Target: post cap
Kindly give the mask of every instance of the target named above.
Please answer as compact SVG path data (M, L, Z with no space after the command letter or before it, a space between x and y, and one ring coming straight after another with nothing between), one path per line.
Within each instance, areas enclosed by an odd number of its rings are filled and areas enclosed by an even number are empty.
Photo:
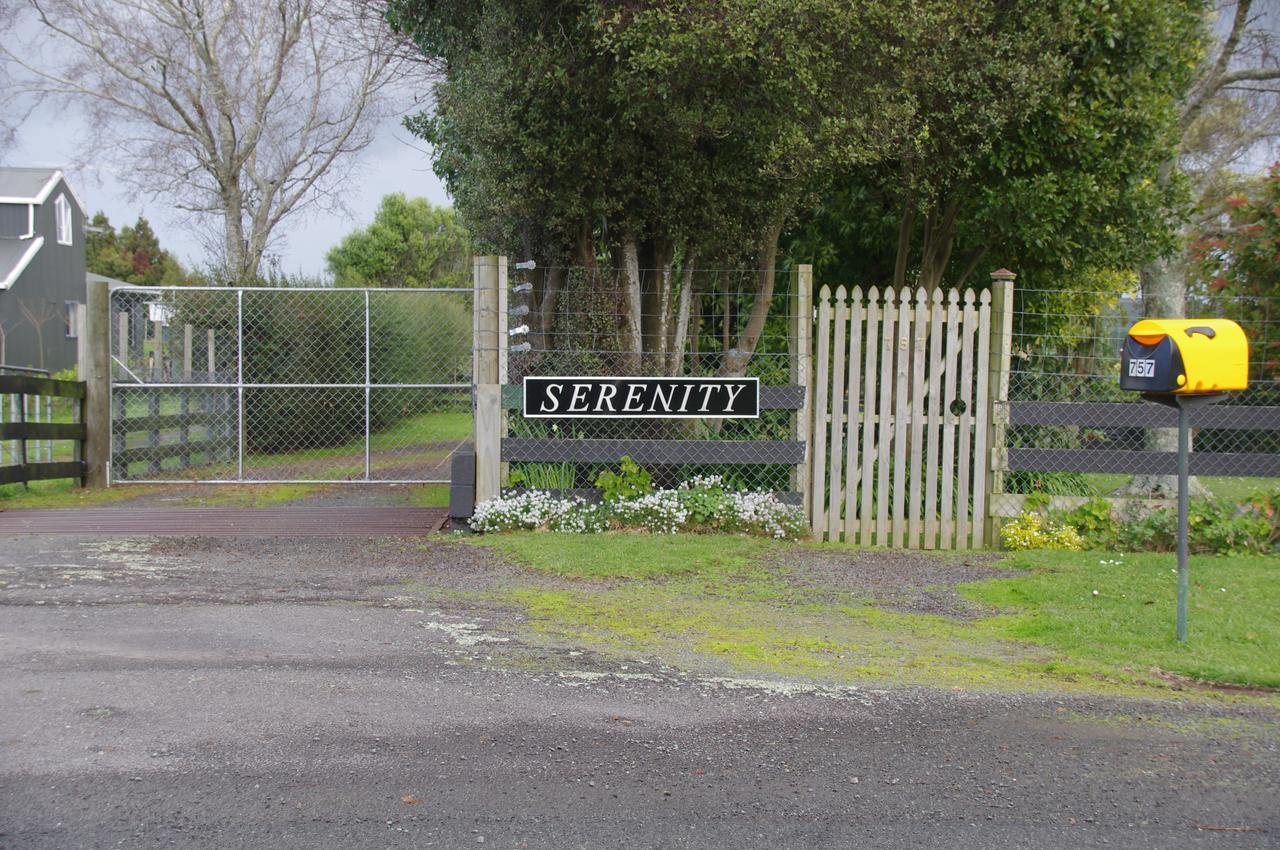
M1006 280L1011 281L1015 279L1017 274L1005 268L1002 268L990 273L990 277L994 280L1004 281Z

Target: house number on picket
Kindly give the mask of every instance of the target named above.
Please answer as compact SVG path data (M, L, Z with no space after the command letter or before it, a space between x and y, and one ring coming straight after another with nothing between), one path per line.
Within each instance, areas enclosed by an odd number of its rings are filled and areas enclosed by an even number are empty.
M552 377L525 377L523 385L523 414L531 418L759 418L759 383L758 378Z

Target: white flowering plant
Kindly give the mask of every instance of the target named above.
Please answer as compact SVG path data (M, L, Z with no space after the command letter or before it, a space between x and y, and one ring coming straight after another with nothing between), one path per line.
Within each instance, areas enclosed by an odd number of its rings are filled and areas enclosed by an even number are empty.
M561 498L544 491L532 490L514 491L477 505L470 524L473 530L483 532L536 529L575 533L596 533L610 529L633 529L668 535L680 532L729 532L772 537L778 539L798 539L807 533L802 508L782 503L773 493L758 491L733 491L718 476L693 478L674 489L661 489L593 504L580 497Z

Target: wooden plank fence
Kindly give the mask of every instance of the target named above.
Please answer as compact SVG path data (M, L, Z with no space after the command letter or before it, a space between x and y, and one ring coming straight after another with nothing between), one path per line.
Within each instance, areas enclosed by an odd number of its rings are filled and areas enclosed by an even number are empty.
M961 549L984 545L988 537L987 506L996 463L1004 453L991 451L1003 438L1005 381L993 380L992 368L1007 368L1008 357L1004 310L1011 300L1009 277L999 276L994 284L1000 311L993 334L993 291L901 289L821 288L817 302L813 399L813 461L810 476L813 533L820 539L865 545L934 549Z
M86 471L83 455L83 443L87 434L84 415L85 383L25 375L0 375L0 398L9 397L14 403L6 406L13 412L12 421L0 422L0 443L10 443L10 463L0 465L0 485L67 478L84 479ZM42 399L47 411L52 409L52 400L58 398L71 399L74 422L30 421L29 412L36 406L32 403ZM54 452L53 441L71 441L70 452ZM29 455L28 442L36 442L37 448L34 459ZM55 453L64 455L63 459L55 459ZM72 459L64 458L69 453Z

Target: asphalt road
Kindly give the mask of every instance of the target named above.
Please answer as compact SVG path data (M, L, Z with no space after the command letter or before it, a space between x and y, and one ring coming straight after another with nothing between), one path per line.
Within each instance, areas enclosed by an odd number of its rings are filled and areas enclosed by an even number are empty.
M1116 702L1051 696L971 694L917 689L827 688L804 683L744 680L664 666L658 659L614 659L522 643L516 615L468 608L420 591L435 569L473 578L499 569L467 547L357 541L140 541L108 549L91 539L0 538L0 847L732 847L1280 847L1280 738L1274 713L1219 706ZM418 596L396 581L417 580Z

